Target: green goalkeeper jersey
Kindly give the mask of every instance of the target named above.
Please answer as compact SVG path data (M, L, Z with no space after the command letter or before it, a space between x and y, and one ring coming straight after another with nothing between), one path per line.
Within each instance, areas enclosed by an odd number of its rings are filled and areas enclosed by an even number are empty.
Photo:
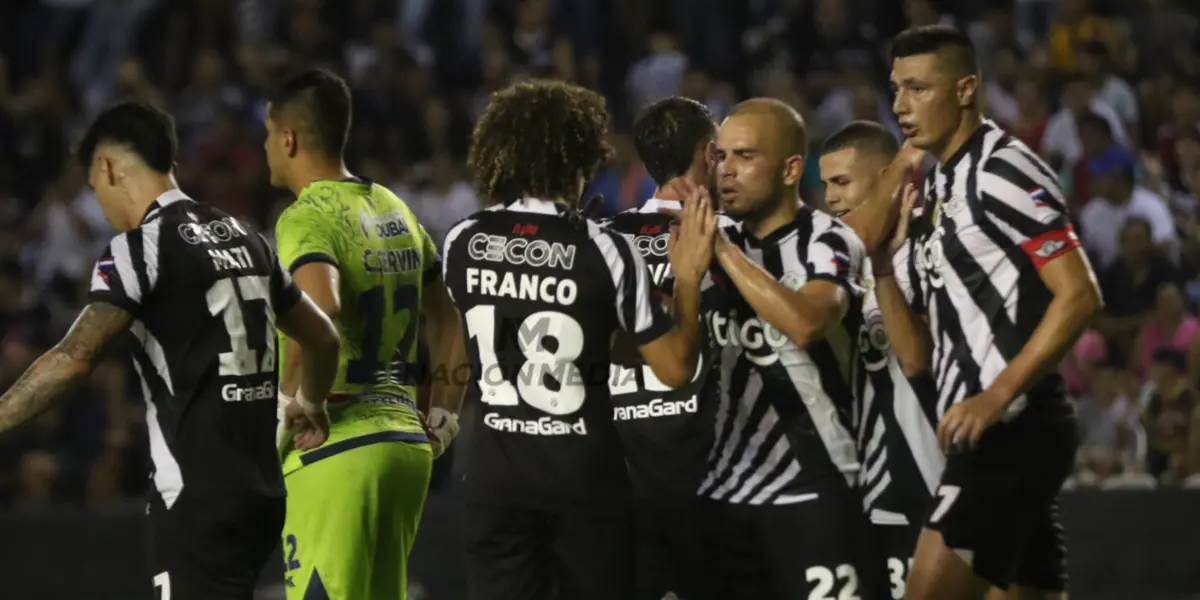
M423 285L440 277L440 259L433 241L403 201L385 187L366 181L356 179L339 181L317 181L307 186L277 220L276 231L279 260L292 273L305 264L321 261L338 267L341 309L335 321L341 336L338 375L332 392L339 401L330 404L332 426L329 440L321 447L305 453L285 447L284 472L288 473L314 460L374 441L416 441L425 435L416 406L418 376L417 345ZM280 373L286 372L281 360Z

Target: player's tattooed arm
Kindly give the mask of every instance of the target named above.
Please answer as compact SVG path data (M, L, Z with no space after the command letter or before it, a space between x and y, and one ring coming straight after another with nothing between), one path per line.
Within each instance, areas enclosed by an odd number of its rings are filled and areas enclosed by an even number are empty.
M64 338L34 362L0 399L0 432L10 429L46 411L86 379L101 359L104 349L110 341L129 326L133 315L119 307L101 302L93 302L84 308Z

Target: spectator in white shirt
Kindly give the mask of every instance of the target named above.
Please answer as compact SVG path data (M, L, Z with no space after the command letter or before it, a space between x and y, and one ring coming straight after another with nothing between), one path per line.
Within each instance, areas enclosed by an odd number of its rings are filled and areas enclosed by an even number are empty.
M1095 88L1089 80L1080 76L1073 76L1064 83L1061 94L1062 108L1051 117L1044 135L1041 146L1043 153L1058 167L1071 167L1082 157L1082 146L1076 125L1076 117L1089 110L1105 119L1109 123L1114 140L1119 144L1126 147L1130 145L1127 133L1121 119L1112 106L1097 96Z
M1129 217L1138 217L1150 224L1153 242L1164 249L1168 256L1177 257L1178 238L1173 218L1163 197L1135 184L1135 159L1129 151L1121 147L1111 147L1100 156L1088 162L1088 168L1093 177L1093 189L1097 195L1083 209L1079 219L1084 246L1100 270L1106 268L1117 258L1119 250L1119 232Z
M1130 133L1136 132L1139 116L1139 107L1137 95L1132 86L1121 77L1113 72L1111 55L1106 44L1099 42L1084 43L1077 61L1082 74L1089 79L1096 92L1096 97L1113 108Z

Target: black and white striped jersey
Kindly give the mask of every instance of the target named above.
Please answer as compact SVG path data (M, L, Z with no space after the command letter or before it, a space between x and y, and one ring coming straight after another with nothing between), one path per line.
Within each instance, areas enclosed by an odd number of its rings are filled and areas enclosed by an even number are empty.
M853 301L842 322L827 329L824 338L801 348L757 315L715 262L710 274L708 296L716 298L704 308L709 334L718 348L717 379L719 398L716 421L716 440L709 458L709 471L698 492L703 496L731 503L760 504L788 504L811 499L805 488L811 483L838 476L853 484L859 467L852 422L851 364L855 359L855 338L861 318L863 247L857 236L847 227L825 214L803 206L794 220L759 241L737 224L722 230L748 257L793 291L814 280L831 280L845 287Z
M242 492L283 495L284 486L275 444L277 382L276 316L294 308L301 295L263 237L227 214L174 190L162 194L151 206L138 227L115 237L93 269L89 299L115 305L132 314L132 359L145 402L155 489L165 507L170 509L185 488L190 496Z
M540 507L608 506L628 500L629 488L624 452L615 429L609 389L610 343L618 328L630 334L639 346L666 334L673 324L653 297L653 284L645 261L625 237L590 220L570 219L560 204L534 199L522 199L481 211L456 224L447 234L443 256L444 281L465 323L471 368L467 384L466 400L482 402L467 456L465 479L470 502Z
M868 275L864 282L868 291L863 300L863 316L857 338L858 350L854 379L856 402L855 409L858 447L862 465L859 476L865 511L872 522L881 525L920 524L945 465L945 458L936 438L936 395L932 380L927 373L910 380L904 373L886 335L877 299L874 293L874 278ZM905 297L911 301L912 289L902 273L907 267L908 253L905 247L894 258L897 280ZM865 273L872 273L868 257Z
M998 125L986 119L951 159L934 167L925 178L923 207L916 211L910 228L908 273L914 287L913 310L928 317L933 339L932 371L938 393L937 416L941 417L949 407L988 388L1023 347L1046 312L1053 296L1038 274L1043 265L1079 246L1055 173L1023 143L1004 132ZM1032 405L1058 415L1071 413L1058 370L1050 370L1025 394L1013 401L1004 419L1009 420L1024 410L1030 395L1039 398Z
M610 390L614 407L614 422L625 446L634 495L640 497L693 496L707 469L707 456L712 446L715 394L704 394L706 374L714 361L703 352L695 380L682 388L672 389L661 383L644 361L634 365L613 365L610 375ZM669 230L672 217L658 212L660 208L680 208L680 202L650 199L640 207L619 213L602 224L627 238L644 259L658 294L665 298L671 295L673 283L668 255Z

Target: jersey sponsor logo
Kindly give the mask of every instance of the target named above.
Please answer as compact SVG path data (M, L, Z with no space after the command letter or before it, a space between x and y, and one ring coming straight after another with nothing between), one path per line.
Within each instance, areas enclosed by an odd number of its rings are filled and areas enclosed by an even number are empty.
M534 274L506 272L500 273L490 269L471 268L467 268L466 278L467 290L469 294L508 298L569 306L575 302L578 292L577 284L573 280Z
M221 391L222 399L228 402L242 402L275 399L277 396L275 384L271 381L267 381L261 384L244 386L236 383L230 383L222 386Z
M694 414L698 412L698 398L694 396L686 400L668 401L660 398L641 405L624 406L614 407L614 421L624 421L639 420L675 416L683 414Z
M669 239L669 234L665 233L654 235L645 235L621 234L626 238L643 257L664 257L668 256ZM642 230L644 234L649 226L644 226ZM661 230L661 226L655 226L656 229Z
M254 269L254 263L250 252L244 247L240 246L222 249L212 248L208 249L208 253L212 261L214 269L218 271L245 269Z
M709 329L713 335L713 340L720 348L732 347L744 349L744 357L759 366L771 366L779 361L778 349L785 347L791 343L787 336L759 318L753 318L738 322L735 313L731 311L728 316L715 312L708 313Z
M479 233L475 233L467 243L469 256L474 260L540 267L546 266L559 269L572 270L576 255L576 245L535 239L531 240Z
M230 216L204 223L193 222L180 224L177 229L181 238L190 245L212 245L219 244L248 235L248 231L236 220Z
M412 234L401 211L391 211L378 215L372 215L363 210L359 212L359 224L364 236L369 237L373 235L380 239L387 239Z
M671 275L670 262L663 262L658 264L647 265L650 272L651 278L656 287L661 286L666 279Z
M945 261L941 229L935 231L933 235L925 239L918 241L915 245L915 259L917 268L926 274L929 284L935 288L942 288L944 284L942 273Z
M512 231L512 235L532 236L537 234L539 228L537 224L514 224Z
M422 266L421 255L418 250L411 248L403 249L364 249L362 257L362 263L367 273L390 274L402 273L419 270Z
M869 372L877 372L886 369L890 344L885 331L880 311L876 309L872 309L864 314L864 321L859 330L858 341L858 350L864 366Z
M502 417L495 412L484 415L484 424L497 431L512 433L520 433L528 435L549 436L576 435L587 435L586 421L581 417L573 422L557 419L547 416L536 419L522 419Z

